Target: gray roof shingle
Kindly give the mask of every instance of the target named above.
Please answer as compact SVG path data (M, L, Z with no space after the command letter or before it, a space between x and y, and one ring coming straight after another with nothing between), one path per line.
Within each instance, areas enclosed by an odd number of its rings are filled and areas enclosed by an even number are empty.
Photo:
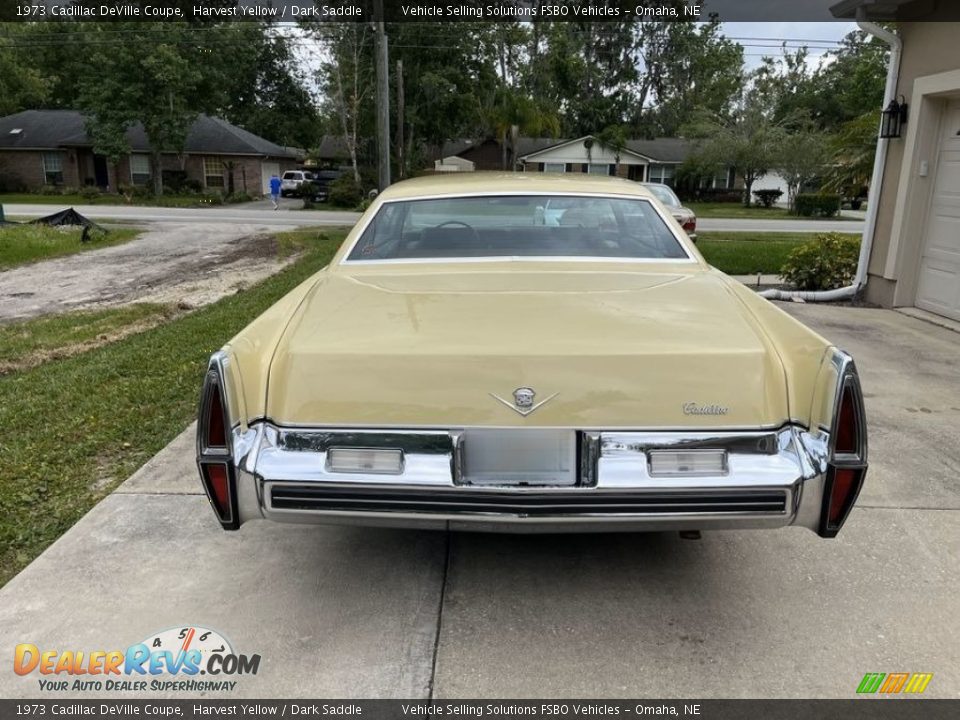
M92 143L88 135L83 114L73 110L29 110L0 118L0 149L51 149L69 147L91 147ZM248 155L279 157L295 157L291 149L280 146L221 119L201 114L196 119L187 135L184 151L193 154ZM146 152L151 149L142 125L138 123L130 128L126 134L131 150L137 152Z

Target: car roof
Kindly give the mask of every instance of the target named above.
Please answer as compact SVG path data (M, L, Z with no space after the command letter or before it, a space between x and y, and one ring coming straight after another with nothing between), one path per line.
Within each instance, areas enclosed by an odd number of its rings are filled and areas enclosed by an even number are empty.
M652 193L639 183L621 178L577 173L506 172L463 172L459 173L444 173L405 180L392 185L379 195L382 200L410 199L427 196L516 193L530 192L535 194L556 192L569 193L630 195L646 198L652 197Z

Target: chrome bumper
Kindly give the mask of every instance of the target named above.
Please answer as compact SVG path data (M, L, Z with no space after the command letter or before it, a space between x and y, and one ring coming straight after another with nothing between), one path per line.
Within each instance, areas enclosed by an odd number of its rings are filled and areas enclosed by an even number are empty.
M797 525L816 531L820 523L829 438L821 429L813 433L793 425L771 430L711 432L577 431L576 484L567 487L470 485L462 475L463 448L470 444L471 429L441 430L396 430L284 428L262 422L233 432L233 452L239 524L257 518L300 523L333 523L423 528L516 532L556 532L768 528ZM718 475L657 477L651 474L649 459L652 449L725 449L726 470ZM331 447L402 447L404 468L398 475L330 472L326 453Z

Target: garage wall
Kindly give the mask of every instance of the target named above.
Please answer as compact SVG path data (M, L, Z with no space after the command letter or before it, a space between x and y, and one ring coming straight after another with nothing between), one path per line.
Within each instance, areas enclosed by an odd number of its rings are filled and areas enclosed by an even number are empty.
M901 238L903 246L891 254L891 239L901 182L905 181L904 192L910 192L916 177L903 177L906 136L889 141L884 175L879 200L879 211L871 256L868 266L869 277L866 292L866 300L885 306L912 305L912 293L915 283L916 257L905 262L903 254L920 255L922 240L920 232ZM900 23L898 31L904 42L897 93L911 102L916 81L923 77L960 69L960 56L957 52L956 45L960 24L947 22ZM939 113L934 106L921 116L921 109L911 104L909 121L904 131L909 132L912 124L938 122ZM936 127L923 128L923 134L936 134ZM877 123L879 128L880 108L877 108ZM898 282L905 279L904 286L898 289Z

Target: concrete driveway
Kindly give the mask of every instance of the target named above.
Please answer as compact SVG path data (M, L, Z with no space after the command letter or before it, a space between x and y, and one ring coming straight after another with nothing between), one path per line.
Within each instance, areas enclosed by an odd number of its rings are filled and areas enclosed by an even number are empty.
M259 675L240 678L230 697L629 697L852 697L865 672L933 672L925 697L960 698L960 452L955 431L960 420L960 335L899 313L872 309L788 304L785 308L855 354L861 370L871 425L871 470L859 504L838 540L826 541L805 530L706 533L701 541L682 540L675 534L525 537L249 524L235 534L220 531L197 485L189 430L104 501L0 592L0 631L8 656L16 642L61 649L122 649L164 628L200 624L224 632L239 652L263 656ZM38 696L37 675L24 677L0 672L0 697Z

